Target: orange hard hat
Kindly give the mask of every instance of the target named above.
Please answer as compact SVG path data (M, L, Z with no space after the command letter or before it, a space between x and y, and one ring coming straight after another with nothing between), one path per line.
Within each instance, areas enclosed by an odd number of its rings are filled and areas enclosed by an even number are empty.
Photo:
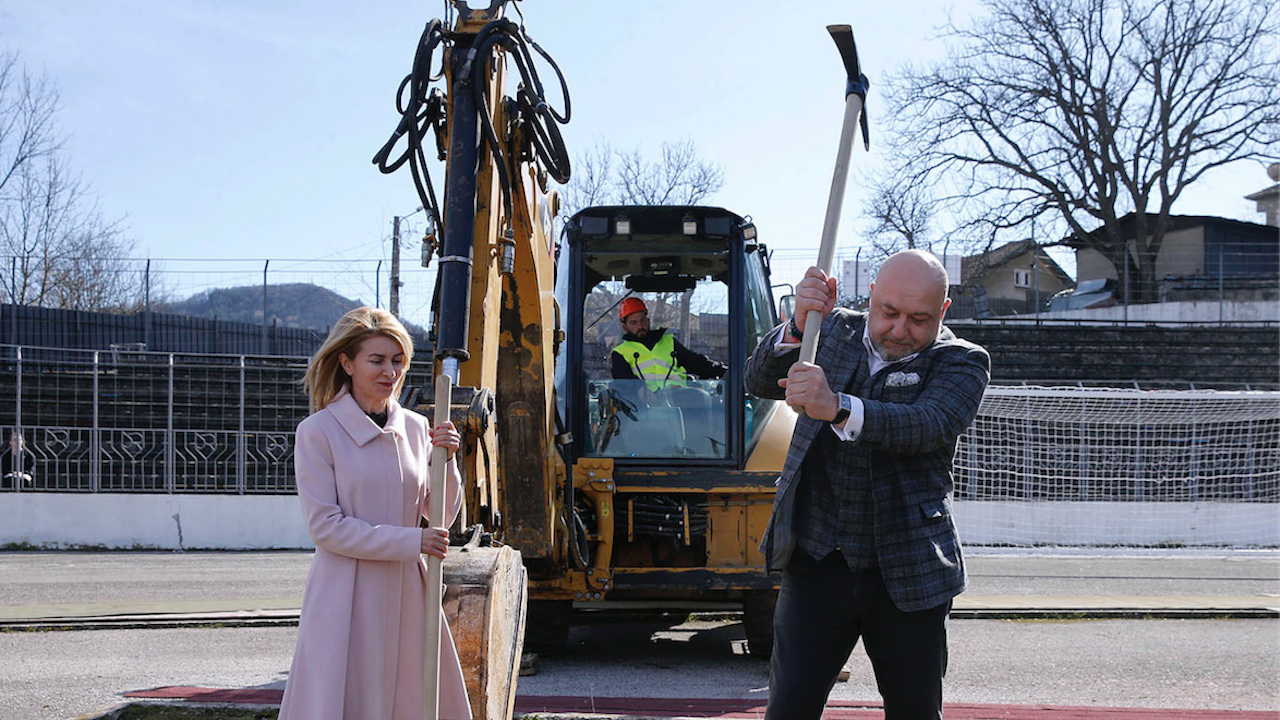
M647 308L644 302L640 298L634 297L627 297L621 304L619 314L619 321L623 320L630 315L639 312L647 312Z

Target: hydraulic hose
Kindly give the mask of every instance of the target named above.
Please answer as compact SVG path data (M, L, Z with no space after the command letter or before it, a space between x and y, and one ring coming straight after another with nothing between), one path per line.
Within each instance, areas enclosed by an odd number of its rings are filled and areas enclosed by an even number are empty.
M561 183L567 182L570 175L570 159L558 125L569 121L571 110L568 89L562 73L551 57L534 43L537 50L555 70L566 103L563 117L546 102L544 89L529 51L529 41L522 27L507 19L497 19L485 25L475 39L463 74L480 72L481 65L474 61L487 58L496 44L508 51L521 77L516 96L516 108L531 145L552 178ZM482 137L482 152L487 148L494 156L507 217L513 217L512 187L502 146L488 110L486 83L471 82L481 121Z
M444 96L429 85L441 76L433 75L431 71L435 49L446 41L442 23L436 18L427 23L418 44L411 71L402 81L396 93L396 106L401 119L389 139L371 161L385 174L391 174L409 161L414 183L423 207L427 209L438 228L443 225L423 148L423 140L429 129L433 129L439 138L443 133L445 110ZM407 140L405 150L392 161L390 157L402 136Z
M476 161L485 150L493 154L506 218L514 218L513 191L508 152L526 153L522 148L504 148L489 110L488 84L479 78L496 45L508 52L520 77L514 100L514 120L519 123L533 153L553 179L564 184L570 178L570 158L559 126L570 121L571 105L566 79L551 55L530 38L523 25L502 17L487 23L475 36L450 35L438 18L429 22L419 39L411 71L401 82L396 95L400 120L394 132L372 160L383 173L390 173L409 163L418 197L436 224L446 235L449 229L448 212L442 214L431 180L424 146L428 129L435 130L438 159L459 162L457 134L470 135L469 128L456 126L457 116L469 116L472 111L460 114L448 105L471 104L479 118L479 147L474 150ZM443 46L460 53L450 99L431 85L443 76L443 67L433 73L435 50ZM532 53L539 55L550 65L557 78L564 103L563 115L548 102ZM451 147L446 151L441 142L446 133L446 115L455 119L447 123ZM456 193L457 176L447 178L448 196ZM391 158L402 136L407 141L403 153ZM444 258L452 257L443 243L439 251ZM473 176L476 163L463 158ZM459 214L454 223L468 221Z

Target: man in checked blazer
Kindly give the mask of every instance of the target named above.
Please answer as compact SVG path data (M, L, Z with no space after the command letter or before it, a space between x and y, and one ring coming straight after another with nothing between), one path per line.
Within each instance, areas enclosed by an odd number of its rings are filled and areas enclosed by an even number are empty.
M767 720L817 720L838 674L860 637L871 661L888 720L941 719L942 680L947 664L946 620L953 598L967 587L962 554L951 512L952 462L958 437L973 421L989 378L990 358L982 347L957 338L941 324L948 306L946 269L930 254L910 249L887 259L871 287L868 313L835 308L836 280L811 267L798 287L794 319L764 336L748 361L745 376L749 393L784 400L800 412L761 548L771 568L784 570L776 611ZM807 314L812 309L824 314L815 364L797 362Z

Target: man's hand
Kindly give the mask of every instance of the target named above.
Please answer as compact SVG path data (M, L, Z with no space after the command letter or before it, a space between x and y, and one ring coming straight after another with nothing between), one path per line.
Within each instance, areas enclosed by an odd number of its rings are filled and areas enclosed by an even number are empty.
M824 318L833 310L837 299L837 279L826 275L820 268L810 266L805 276L796 288L796 302L794 317L797 326L803 334L808 313L812 310L820 311Z
M839 399L836 393L832 391L821 367L811 363L799 362L790 367L787 378L779 379L777 384L785 389L785 400L789 406L804 412L815 419L829 421L834 419L839 409Z

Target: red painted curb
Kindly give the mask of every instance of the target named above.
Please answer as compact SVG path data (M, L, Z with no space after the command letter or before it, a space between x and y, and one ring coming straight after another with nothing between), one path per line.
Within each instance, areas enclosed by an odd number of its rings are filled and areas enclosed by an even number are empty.
M134 699L182 699L191 702L262 704L280 704L284 691L277 689L253 689L215 688L184 686L168 686L125 693L124 697Z
M516 712L582 713L708 718L724 720L755 720L764 716L765 704L757 699L603 698L517 695ZM1280 720L1280 711L1248 711L994 704L946 703L945 711L946 720ZM139 699L181 699L191 702L264 704L280 704L283 691L276 689L241 689L170 686L126 693L123 697ZM874 701L830 701L822 720L879 720L883 718L881 703Z

